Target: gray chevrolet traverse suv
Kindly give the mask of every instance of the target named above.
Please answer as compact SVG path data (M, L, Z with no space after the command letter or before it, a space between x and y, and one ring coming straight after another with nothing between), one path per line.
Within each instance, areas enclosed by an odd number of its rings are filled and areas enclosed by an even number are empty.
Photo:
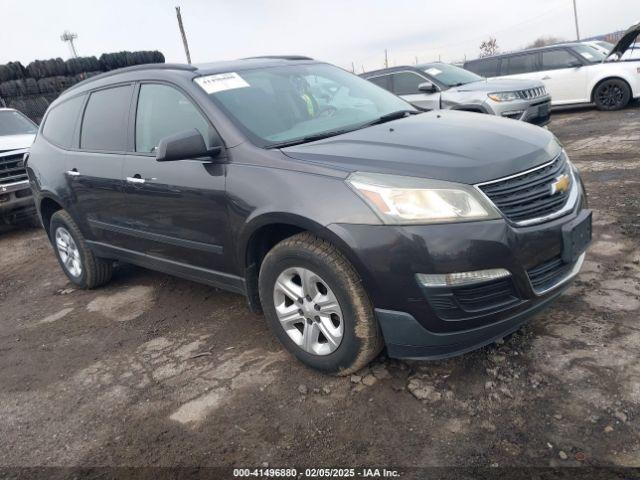
M361 76L401 97L419 108L427 110L452 109L484 113L528 122L541 126L548 124L550 119L551 98L541 81L516 79L496 79L490 80L456 66L438 62L418 65L396 67L364 73Z
M132 67L96 76L67 90L50 106L27 159L28 174L42 221L63 271L75 285L91 289L109 281L116 261L136 264L246 295L251 310L264 312L269 327L289 351L306 364L323 371L347 374L365 366L385 345L390 357L441 358L462 353L496 340L519 328L531 315L551 305L580 269L591 234L591 218L578 172L552 133L535 126L491 116L478 123L476 114L455 111L421 112L388 91L334 66L302 57L266 57L193 66L170 64Z

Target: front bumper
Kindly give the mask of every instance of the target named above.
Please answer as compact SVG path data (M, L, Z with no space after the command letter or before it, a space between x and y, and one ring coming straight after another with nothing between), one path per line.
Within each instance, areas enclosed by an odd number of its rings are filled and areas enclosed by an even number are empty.
M574 265L557 263L563 252L562 227L584 213L584 198L582 191L574 209L562 217L535 226L517 227L505 219L442 225L401 226L334 225L330 227L348 246L375 308L390 356L404 358L442 358L463 353L491 342L517 329L533 315L548 306L568 285L579 269L583 257ZM428 289L418 283L415 276L420 273L430 274L477 271L496 268L507 269L511 274L508 284L483 285L460 292Z
M540 126L544 126L550 122L551 108L551 98L549 95L528 100L522 100L507 102L497 102L489 100L489 106L495 115L507 118L524 121L530 123Z
M28 180L6 184L0 184L0 222L7 223L11 223L25 219L36 214L36 210L34 201Z

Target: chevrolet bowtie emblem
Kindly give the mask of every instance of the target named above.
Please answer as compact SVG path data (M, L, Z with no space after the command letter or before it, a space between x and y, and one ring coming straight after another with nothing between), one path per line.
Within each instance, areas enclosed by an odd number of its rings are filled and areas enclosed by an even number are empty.
M551 185L551 195L558 193L563 193L568 191L571 185L571 178L568 174L564 174L555 178L555 179Z

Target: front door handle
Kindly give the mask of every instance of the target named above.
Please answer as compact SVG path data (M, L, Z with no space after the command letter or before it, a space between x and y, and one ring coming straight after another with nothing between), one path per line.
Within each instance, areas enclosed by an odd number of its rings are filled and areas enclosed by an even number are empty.
M550 76L546 76L541 79L543 80L551 80L551 77Z
M71 170L66 171L66 174L70 176L78 176L81 174L77 171L78 170L74 168Z
M144 184L146 180L139 175L137 174L132 177L126 177L126 181L130 183L137 184Z

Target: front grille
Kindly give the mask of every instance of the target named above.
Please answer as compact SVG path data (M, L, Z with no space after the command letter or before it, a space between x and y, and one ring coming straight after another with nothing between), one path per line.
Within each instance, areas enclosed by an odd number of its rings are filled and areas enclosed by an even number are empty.
M0 184L8 184L26 180L28 179L26 171L23 164L23 153L18 154L0 155Z
M521 302L514 288L512 278L504 278L472 286L458 287L445 287L425 288L425 294L431 306L442 320L462 320L475 318L496 313Z
M534 88L522 90L516 92L519 98L527 100L541 97L547 95L545 87L538 87Z
M561 257L558 256L539 265L527 271L529 279L534 291L541 292L553 287L557 284L571 272L574 264L564 263Z
M496 181L478 186L503 214L511 221L518 222L535 219L549 215L561 209L567 202L571 188L564 191L552 191L552 185L558 177L564 174L568 174L572 182L573 179L566 156L563 152L555 160L544 167L505 179Z

